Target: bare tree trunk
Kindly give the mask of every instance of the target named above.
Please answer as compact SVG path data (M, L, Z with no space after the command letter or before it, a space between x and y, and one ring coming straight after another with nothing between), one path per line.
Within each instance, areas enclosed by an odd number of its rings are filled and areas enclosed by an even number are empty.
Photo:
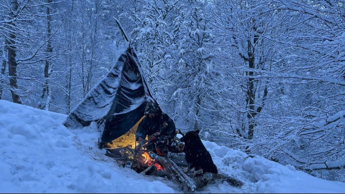
M268 93L267 84L267 82L265 85L261 102L257 102L261 100L256 98L256 93L260 91L257 90L259 89L257 85L258 81L259 80L255 80L254 75L255 70L258 68L255 63L255 44L257 44L259 39L259 35L254 35L254 38L253 45L250 40L247 41L248 51L247 49L248 58L241 55L241 56L244 60L248 62L248 66L250 70L245 73L248 77L246 97L247 119L247 126L243 125L245 126L243 127L248 129L247 134L238 131L239 135L244 137L248 139L253 139L254 135L254 131L256 126L256 122L255 118L257 114L261 112L262 109L265 104L265 101ZM254 26L254 31L258 33L259 33L255 27ZM242 129L242 131L246 131L246 129ZM259 106L257 105L260 104Z
M86 88L88 93L91 89L91 86L92 82L94 65L96 65L96 63L94 63L95 59L94 58L96 53L95 53L97 41L97 37L98 23L98 19L95 19L95 23L93 25L94 27L93 31L90 36L91 48L90 64L89 67L86 82ZM95 16L91 14L91 17L98 18L99 4L96 0L94 4L95 6Z
M85 35L86 33L85 23L83 22L81 26L82 28L82 45L82 51L81 68L81 78L83 93L83 98L85 97L87 93L85 77L86 77L85 74L86 73L85 71L87 62L86 61L86 53L87 48Z
M68 57L68 67L67 82L66 89L67 89L65 97L66 103L66 112L67 114L70 113L71 109L71 100L72 90L71 92L72 86L72 72L73 74L72 67L72 55L71 57L72 51L72 30L70 25L69 27L69 50L70 54ZM73 12L74 4L74 0L72 0L71 5L71 12Z
M199 126L200 127L198 123L199 123L198 119L201 118L200 115L200 110L199 108L201 104L200 94L198 96L197 94L196 109L195 118L196 116L194 123L194 130L200 130Z
M2 63L1 67L0 82L0 99L2 99L2 96L5 84L5 77L6 65L7 65L5 53L6 53L6 49L4 46L3 49L1 51Z
M11 10L9 14L9 21L11 21L7 23L9 30L9 34L6 38L6 46L8 53L8 60L9 78L11 90L12 100L15 104L16 103L22 104L20 97L17 92L18 88L17 81L17 67L18 65L16 59L16 33L15 35L16 30L15 17L16 17L15 13L18 9L18 4L17 0L12 0L11 3Z
M254 73L253 71L248 71L247 74L247 76L249 76L247 84L247 88L246 105L249 110L247 111L248 127L248 139L252 139L254 134L255 123L255 119L254 118L256 113L255 112L255 98L254 81L255 81L253 77ZM254 46L251 43L249 39L248 41L248 59L249 69L255 69L255 55L254 57L255 50ZM254 38L254 43L256 42Z
M67 84L66 89L67 87L67 92L65 97L66 101L66 109L67 107L66 113L69 113L71 110L71 95L72 91L71 93L72 77L72 63L71 56L70 56L68 61L69 61L68 73L67 78Z
M46 12L47 14L47 37L48 39L46 51L47 53L47 58L45 62L44 74L45 82L43 87L43 91L41 97L41 102L39 106L40 110L41 109L49 110L51 99L51 90L49 81L51 73L51 62L49 58L49 56L53 51L51 40L50 38L52 34L51 33L51 25L52 17L50 13L50 6L52 2L52 0L47 0L47 4L48 3Z
M0 87L0 99L2 99L3 89L4 84L5 86L5 76L6 64L7 64L5 59L4 58L2 64L1 68Z
M84 32L82 35L83 45L82 52L81 73L81 77L83 92L83 96L84 98L91 89L91 85L93 74L94 65L95 58L94 60L95 54L95 50L97 42L96 43L97 31L98 28L97 23L97 16L99 8L99 2L95 1L92 8L87 13L89 23L91 21L92 28L90 29L90 33L86 33L87 30L89 30L88 25L89 27L88 23L82 23L82 28ZM94 19L94 23L92 22Z

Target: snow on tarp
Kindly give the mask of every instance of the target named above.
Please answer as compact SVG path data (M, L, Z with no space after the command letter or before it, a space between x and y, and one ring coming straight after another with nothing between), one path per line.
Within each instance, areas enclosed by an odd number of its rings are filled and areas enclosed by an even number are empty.
M64 122L64 125L69 128L81 128L89 125L93 122L105 121L104 127L100 143L104 144L108 143L127 132L144 114L144 110L147 100L153 100L150 94L141 70L137 55L135 53L133 48L129 47L119 58L118 60L106 77L95 87L90 91L82 101L72 111Z

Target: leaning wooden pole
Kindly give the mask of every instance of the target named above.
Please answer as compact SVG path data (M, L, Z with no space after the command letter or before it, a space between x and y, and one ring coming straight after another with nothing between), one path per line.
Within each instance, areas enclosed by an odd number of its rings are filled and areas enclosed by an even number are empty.
M131 42L130 41L128 37L122 27L119 21L114 17L114 19L118 26L123 36L127 42Z

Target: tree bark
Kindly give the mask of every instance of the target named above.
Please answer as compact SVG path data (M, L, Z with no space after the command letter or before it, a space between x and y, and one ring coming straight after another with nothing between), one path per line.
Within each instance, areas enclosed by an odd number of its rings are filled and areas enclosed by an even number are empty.
M73 71L72 66L72 52L73 48L72 41L72 26L69 26L69 30L68 34L69 38L69 52L67 63L68 61L68 70L67 77L66 92L65 96L66 106L66 113L69 114L71 110L71 104L72 86L72 77ZM74 0L72 0L71 3L71 13L73 13L74 9Z
M12 98L12 102L22 104L20 97L18 93L17 74L17 67L18 65L16 59L17 50L16 45L16 33L15 35L16 29L15 18L17 17L15 14L18 9L18 4L17 0L12 0L11 3L11 10L9 14L9 21L11 21L7 23L9 30L9 34L6 38L6 46L8 53L8 62L9 78Z
M0 99L2 99L3 89L3 88L5 84L5 72L7 63L5 59L4 58L2 64L1 68L0 87Z
M247 113L248 123L248 139L252 139L254 134L255 122L255 118L254 120L255 114L255 98L254 81L255 81L253 77L254 73L253 71L248 71L247 74L249 76L247 84L247 88L246 105L249 109ZM254 45L251 44L250 40L248 40L248 59L249 69L255 69L255 55L254 57L255 50ZM255 38L254 40L254 44L256 42Z
M198 119L201 118L200 114L200 110L199 108L201 104L200 94L198 94L197 97L196 105L195 116L194 126L194 130L200 130L200 128L198 127L200 127L198 123L199 123Z
M261 103L257 101L259 101L256 97L256 93L258 89L258 86L254 85L259 81L254 79L254 71L258 68L256 64L255 63L255 43L256 45L259 39L259 35L254 35L253 45L250 40L247 41L248 51L247 49L248 58L245 57L241 55L242 58L248 62L249 72L248 70L246 74L249 78L248 79L247 85L246 102L246 107L249 109L247 110L248 128L247 139L253 139L254 135L254 131L256 126L256 122L255 118L257 114L261 112L262 109L265 104L265 101L268 93L267 84L268 86L267 82L263 91L263 95L261 101ZM256 28L254 27L254 32L259 33ZM257 106L255 105L260 104L262 105Z
M51 40L50 38L52 34L51 31L51 23L52 19L50 7L52 0L47 0L47 8L46 12L47 16L47 37L48 39L46 51L47 53L47 58L45 61L44 74L44 78L45 82L44 84L42 93L41 98L41 102L39 106L40 110L41 109L49 110L51 99L51 90L49 81L51 73L51 62L49 58L49 56L53 51Z

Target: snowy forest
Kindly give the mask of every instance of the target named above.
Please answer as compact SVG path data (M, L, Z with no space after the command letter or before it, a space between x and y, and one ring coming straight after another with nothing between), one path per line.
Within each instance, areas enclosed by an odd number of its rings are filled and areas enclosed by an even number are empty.
M312 175L329 180L345 181L345 2L341 0L154 0L147 1L143 0L0 0L0 99L6 100L57 113L69 114L97 83L103 79L128 45L116 23L115 18L121 23L138 55L147 82L153 95L163 109L175 122L177 128L186 131L199 129L203 139L251 154L256 154L284 165L289 164Z

